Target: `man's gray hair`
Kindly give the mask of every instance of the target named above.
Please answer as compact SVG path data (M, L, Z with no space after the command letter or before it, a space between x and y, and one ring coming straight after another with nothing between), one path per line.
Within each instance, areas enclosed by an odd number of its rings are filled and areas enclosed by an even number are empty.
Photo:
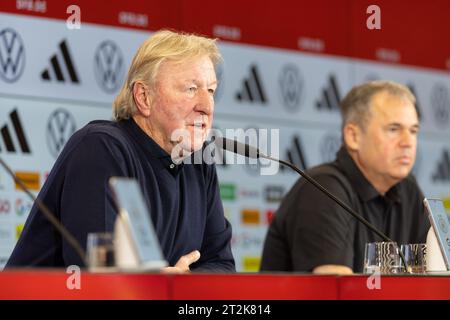
M380 80L370 81L357 86L353 87L341 102L342 129L349 123L356 123L363 131L371 115L371 107L372 99L377 93L384 92L394 96L407 99L415 106L416 99L408 87L392 81Z

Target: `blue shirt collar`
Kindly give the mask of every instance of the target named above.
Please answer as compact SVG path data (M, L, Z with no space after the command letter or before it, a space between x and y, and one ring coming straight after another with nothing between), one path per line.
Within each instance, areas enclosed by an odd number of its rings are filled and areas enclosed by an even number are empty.
M177 164L173 162L170 155L147 134L142 130L134 120L135 119L129 118L131 119L121 120L118 125L122 125L125 129L139 144L144 150L147 155L153 158L159 159L160 162L164 168L175 174L183 167L183 163L177 165Z

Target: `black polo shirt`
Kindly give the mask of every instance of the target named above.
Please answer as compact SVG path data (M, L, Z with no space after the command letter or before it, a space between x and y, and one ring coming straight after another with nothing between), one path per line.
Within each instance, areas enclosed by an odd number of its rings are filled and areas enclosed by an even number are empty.
M264 247L261 267L261 271L303 271L310 272L315 267L326 264L345 265L352 268L354 272L363 272L364 247L366 242L383 241L379 237L358 221L311 184L304 179L299 179L284 199L269 228ZM352 208L377 228L399 244L410 243L424 243L430 225L422 202L424 197L413 176L409 176L393 187L382 197L364 176L343 146L338 153L335 161L308 170L309 174L332 193Z
M87 234L93 232L113 231L117 212L108 183L110 176L132 177L137 179L145 197L146 203L165 257L171 265L175 264L181 256L198 249L201 254L200 260L191 266L193 270L231 271L235 270L230 244L231 234L231 226L224 217L215 166L204 164L174 164L168 154L131 119L119 122L101 121L91 122L73 135L58 158L47 180L40 193L39 197L75 237L85 249ZM74 251L46 219L35 205L28 218L21 236L6 266L54 266L83 265L81 260Z

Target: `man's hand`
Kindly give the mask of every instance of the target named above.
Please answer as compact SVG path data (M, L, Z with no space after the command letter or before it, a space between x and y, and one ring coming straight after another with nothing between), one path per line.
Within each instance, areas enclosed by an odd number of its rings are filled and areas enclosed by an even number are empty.
M316 274L325 274L344 275L348 275L353 274L353 273L352 269L347 266L341 265L323 265L316 267L313 269L313 273Z
M198 250L194 250L188 254L181 257L175 265L175 266L171 267L167 267L162 269L161 272L166 273L185 273L190 271L189 266L200 258L200 253Z

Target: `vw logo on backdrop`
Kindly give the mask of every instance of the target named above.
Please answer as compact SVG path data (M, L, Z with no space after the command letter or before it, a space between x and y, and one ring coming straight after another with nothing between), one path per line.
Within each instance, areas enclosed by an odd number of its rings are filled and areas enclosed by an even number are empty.
M10 28L6 28L0 31L0 78L7 82L11 83L17 81L22 74L25 66L25 47L23 42L19 34L14 30Z
M299 69L293 64L289 64L284 66L280 73L279 78L279 86L282 100L283 104L289 112L294 112L298 111L300 106L303 90L304 85L304 81Z
M125 72L124 60L123 55L119 47L111 40L105 40L97 48L94 60L94 72L99 85L106 93L115 93L123 83L123 80Z
M74 117L67 111L61 108L54 111L50 116L47 123L47 143L49 150L53 157L57 158L62 149L76 129L76 125Z
M338 133L332 133L330 132L325 135L322 139L320 145L320 152L322 159L323 162L330 162L336 159L336 154L339 150L341 146L342 142L341 137Z

